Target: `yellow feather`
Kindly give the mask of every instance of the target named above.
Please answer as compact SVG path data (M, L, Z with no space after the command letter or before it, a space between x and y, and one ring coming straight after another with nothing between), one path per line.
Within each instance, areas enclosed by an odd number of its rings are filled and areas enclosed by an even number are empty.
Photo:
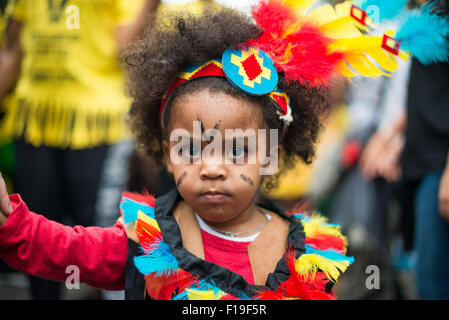
M160 228L156 220L150 217L144 213L142 211L138 210L138 220L141 220L160 231Z
M221 291L215 297L214 291L212 290L205 290L207 291L202 290L190 289L186 288L187 295L189 300L217 300L221 298L221 297L225 295L225 293Z
M335 39L339 39L345 37L356 37L361 35L361 29L357 27L356 23L355 23L353 18L349 16L345 17L339 18L332 21L324 24L320 26L320 28L324 34L328 37Z
M317 0L282 0L281 2L285 5L292 7L299 15L304 15L307 11Z
M317 214L313 214L308 221L301 220L304 230L306 237L313 237L318 234L338 236L339 237L343 237L343 236L338 225L331 225L327 224L327 219L324 217Z
M332 53L336 51L343 53L348 67L352 67L356 74L360 74L364 76L375 77L382 75L389 76L388 72L392 72L398 68L396 57L388 54L382 47L382 41L383 37L371 36L362 36L353 38L339 39L329 45L329 49ZM348 68L338 69L339 72L344 74L347 69ZM377 64L376 66L373 61Z
M382 36L358 36L360 37L349 38L337 39L329 46L329 50L333 51L344 52L360 52L368 48L381 48L382 42Z
M352 68L360 74L366 77L375 77L383 75L387 75L388 74L382 71L382 70L378 68L367 59L365 55L361 55L355 59L348 60L348 62Z
M358 75L369 77L388 76L398 68L397 57L382 48L383 37L365 35L374 24L367 16L366 22L367 26L364 26L351 16L352 1L348 0L334 6L328 4L319 6L305 15L306 11L315 3L315 0L282 0L283 4L293 7L301 21L308 21L314 23L319 27L323 34L334 41L328 47L329 52L339 52L344 54L345 62L337 65L337 71L348 79ZM301 27L300 22L297 25L293 25L286 29L285 36ZM398 55L401 59L407 60L410 56L401 50ZM387 35L394 36L394 31L388 31Z
M316 8L308 14L307 13L307 18L309 18L321 25L328 23L335 20L336 19L340 18L337 14L336 9L335 11L334 7L329 4L325 4Z
M345 61L343 61L337 68L342 75L348 79L352 78L353 77L358 75L350 69Z
M313 213L309 218L308 221L301 220L304 230L306 237L313 238L319 235L329 235L338 237L343 240L345 247L342 253L346 253L346 248L348 244L347 239L342 233L339 225L329 224L327 222L327 218L322 216L317 213Z
M297 260L295 264L295 268L299 275L306 275L311 274L312 280L313 281L316 271L321 270L325 274L328 279L332 281L336 281L340 275L340 273L346 271L349 265L350 265L348 261L337 261L328 259L320 255L316 254L302 254Z
M362 25L350 16L352 1L345 1L345 2L338 4L334 7L329 4L323 5L317 8L307 15L307 17L318 24L325 35L331 38L335 39L353 37L359 36L368 31L368 27Z
M383 69L389 72L393 72L398 66L394 57L386 51L384 50L378 50L378 48L367 50L366 49L366 53L382 66Z

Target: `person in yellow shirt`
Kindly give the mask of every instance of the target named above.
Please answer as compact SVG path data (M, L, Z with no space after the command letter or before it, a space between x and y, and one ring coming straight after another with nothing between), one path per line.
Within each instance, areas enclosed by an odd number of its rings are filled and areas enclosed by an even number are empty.
M14 165L13 156L13 149L12 140L11 136L6 133L3 127L5 113L2 106L5 105L10 98L10 95L2 101L4 102L0 101L0 172L2 172L7 185L11 190L11 177L13 170ZM12 2L15 0L2 0L0 3L0 50L4 45L6 32L9 19L9 12L6 11L8 2ZM1 58L0 60L0 66L2 63Z
M132 102L124 90L124 75L118 59L121 50L141 33L148 20L147 15L156 12L160 0L15 0L9 7L12 13L6 36L5 46L0 55L0 103L15 84L14 98L6 107L5 129L15 138L17 174L15 178L15 188L32 207L41 212L46 212L48 218L60 221L66 213L71 216L73 223L87 226L94 224L94 216L98 187L103 165L109 148L127 138L123 120ZM31 279L32 298L37 299L60 299L60 285L43 280Z

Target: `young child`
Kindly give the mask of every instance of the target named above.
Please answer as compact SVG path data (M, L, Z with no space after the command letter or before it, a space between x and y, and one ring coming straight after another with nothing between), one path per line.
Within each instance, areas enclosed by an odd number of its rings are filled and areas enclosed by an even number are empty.
M384 72L374 66L362 67L360 63L365 55L360 45L364 39L376 40L377 46L369 45L373 58L383 54L382 37L372 38L361 34L366 24L366 13L346 2L335 10L329 6L319 7L306 18L298 14L307 11L306 2L278 1L260 1L253 11L253 20L229 9L206 13L201 17L162 19L127 55L131 91L134 101L128 122L139 147L168 169L175 179L177 188L156 200L149 195L124 193L121 206L122 216L113 228L63 226L30 212L18 194L9 196L0 178L0 257L18 270L44 278L65 282L67 266L78 266L81 281L96 287L113 290L126 289L126 299L333 299L332 285L354 259L345 256L346 242L337 225L329 224L319 215L285 214L271 203L257 204L253 201L263 178L276 184L276 175L263 176L273 171L279 153L286 168L299 156L308 164L313 156L313 149L320 127L320 113L325 105L324 90L336 72L348 77L355 74L378 75ZM391 58L383 67L391 71L397 67ZM340 20L341 30L338 34L329 26ZM360 39L344 39L342 29ZM358 44L357 51L351 51L351 44Z

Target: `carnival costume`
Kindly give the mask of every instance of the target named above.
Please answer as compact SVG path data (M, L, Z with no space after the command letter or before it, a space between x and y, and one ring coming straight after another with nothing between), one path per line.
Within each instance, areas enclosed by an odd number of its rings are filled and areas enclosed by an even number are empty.
M108 229L89 228L54 232L60 236L73 238L73 242L62 239L62 243L69 243L75 254L81 251L87 252L91 262L79 262L87 269L79 274L85 275L84 282L109 289L125 289L127 299L162 299L185 300L204 299L221 300L244 299L253 300L276 299L335 299L331 288L341 273L355 260L346 256L346 241L337 225L328 223L325 218L313 213L301 212L284 213L272 204L259 204L272 217L259 235L247 248L255 283L251 285L240 275L204 259L204 250L199 226L192 210L183 200L176 189L159 198L155 199L148 194L124 193L121 204L122 223ZM335 6L326 5L311 9L315 1L272 0L262 1L253 10L254 21L264 31L260 37L225 51L221 57L214 57L200 65L191 66L179 74L165 95L160 106L160 116L162 120L166 99L177 86L200 77L222 77L249 95L268 96L287 131L292 120L291 107L288 96L277 86L280 72L287 81L295 81L308 88L328 87L340 77L348 79L356 75L369 76L387 75L397 68L396 58L408 59L409 54L401 49L401 44L392 31L380 37L366 35L372 23L366 11L348 1ZM28 263L26 267L17 254L33 254L33 250L17 250L23 243L21 236L15 234L13 225L22 219L13 213L0 229L0 244L12 244L0 247L0 256L17 268L40 275L60 279L61 275L50 275L41 264ZM17 196L12 196L14 209L26 211ZM72 257L64 257L59 265L67 264ZM33 225L32 218L25 218L24 225ZM49 233L57 227L48 223ZM429 12L433 19L439 19Z

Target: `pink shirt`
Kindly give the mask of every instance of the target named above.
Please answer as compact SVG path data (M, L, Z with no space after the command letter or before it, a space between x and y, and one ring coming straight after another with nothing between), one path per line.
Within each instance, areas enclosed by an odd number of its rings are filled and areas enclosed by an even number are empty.
M206 260L226 268L238 274L242 275L245 280L250 284L254 284L254 280L247 250L248 246L251 242L240 242L227 240L213 235L201 229L204 251Z

